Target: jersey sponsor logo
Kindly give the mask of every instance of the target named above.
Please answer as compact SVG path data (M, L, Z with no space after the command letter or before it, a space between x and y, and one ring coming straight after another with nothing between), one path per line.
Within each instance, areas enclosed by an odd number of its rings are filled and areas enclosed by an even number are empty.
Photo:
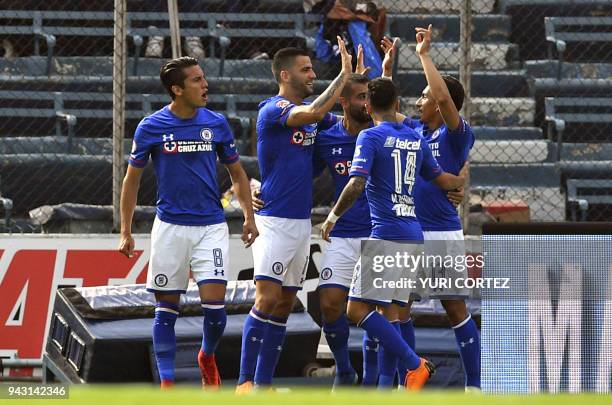
M332 148L332 155L341 154L342 154L342 149L341 147L339 148Z
M168 281L168 279L166 275L162 274L159 274L155 276L154 280L155 284L159 287L163 287L167 285Z
M396 139L394 147L397 149L412 150L419 150L421 146L421 140L415 141L411 141L404 139Z
M193 141L178 141L178 152L181 153L204 152L213 152L213 145L211 142Z
M303 144L305 137L303 132L298 130L296 130L292 135L291 139L291 143L294 144L299 145Z
M283 108L283 109L289 105L291 103L287 100L280 100L275 103L276 107Z
M272 266L272 272L276 275L281 275L283 272L283 264L280 262L275 262Z
M174 141L174 134L168 134L170 135L163 134L162 137L163 142Z
M388 136L385 141L384 146L385 147L394 147L396 139L396 137L390 136Z
M169 154L173 154L178 152L178 147L177 142L165 142L162 149L163 153Z
M211 141L213 137L213 133L211 129L207 128L203 128L200 133L200 136L203 141L207 142Z
M327 267L321 270L321 279L324 280L329 280L332 276L333 273L331 268Z
M337 173L341 175L348 175L348 173L351 167L352 162L350 160L348 161L339 161L334 163L334 168Z

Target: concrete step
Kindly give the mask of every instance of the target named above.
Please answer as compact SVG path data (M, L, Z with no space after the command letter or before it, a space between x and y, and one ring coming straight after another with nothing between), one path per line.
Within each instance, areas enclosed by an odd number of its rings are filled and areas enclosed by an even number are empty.
M525 97L529 95L529 85L524 70L514 70L486 71L478 70L472 72L471 81L471 89L473 97ZM410 95L419 96L427 84L426 79L422 69L414 70L399 70L396 78L403 95ZM442 71L443 73L454 77L459 78L459 72L455 69Z
M412 13L416 14L423 13L427 13L458 14L463 4L463 0L446 0L442 1L438 0L382 0L378 3L386 8L388 13ZM473 13L484 14L488 14L493 12L495 5L495 0L472 0L472 9Z
M473 43L471 48L472 62L472 68L476 70L497 70L510 69L518 67L518 49L515 44L505 43ZM430 54L437 67L444 70L451 69L456 69L460 64L460 59L459 44L455 42L433 42L431 45ZM421 69L421 64L419 58L415 51L416 47L416 42L402 44L399 54L399 68L404 69Z
M560 174L555 164L551 163L528 163L522 164L516 163L512 164L490 163L477 163L470 165L471 177L470 182L476 186L502 186L525 187L560 187Z
M429 23L433 25L433 41L454 42L459 41L460 33L460 24L459 15L439 14L426 14L422 15L408 14L393 14L388 16L389 31L392 36L399 36L403 40L414 41L415 35L415 27L427 27ZM473 15L473 28L472 37L473 41L484 42L507 42L511 32L510 18L505 15Z
M554 146L550 142L545 140L533 141L534 140L522 141L515 140L483 141L477 140L473 148L470 153L470 162L477 163L502 163L506 164L515 163L527 163L550 162L554 157Z
M469 123L474 126L484 125L489 126L532 126L534 121L535 105L535 101L530 98L496 98L474 97L472 100L472 115ZM404 112L408 114L412 114L415 108L414 106L417 99L413 97L403 97L401 100L401 107Z
M479 126L472 127L477 141L496 140L540 140L544 139L541 128L533 127L501 127Z

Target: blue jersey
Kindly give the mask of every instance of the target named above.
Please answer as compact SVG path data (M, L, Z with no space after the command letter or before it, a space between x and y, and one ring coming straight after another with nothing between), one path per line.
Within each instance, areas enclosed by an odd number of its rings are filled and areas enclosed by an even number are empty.
M374 127L364 130L359 134L350 172L350 176L360 176L367 177L366 190L373 225L371 237L376 239L410 241L423 241L422 229L416 217L413 196L413 188L417 174L430 181L442 173L442 170L434 158L424 138L404 123L384 122Z
M161 220L172 224L198 226L221 223L225 220L220 201L220 192L218 187L216 166L217 156L222 163L229 164L238 161L239 157L235 147L233 135L227 121L224 116L204 108L198 108L195 117L188 119L177 118L167 106L143 119L139 124L135 133L129 164L137 168L145 167L150 155L153 161L158 186L157 199L157 216Z
M311 217L312 199L313 150L317 131L328 128L336 122L336 116L328 113L321 123L306 125L299 127L288 127L286 123L290 111L297 106L281 96L274 96L260 103L256 127L257 131L257 152L261 178L261 198L265 203L264 207L256 213L260 215L297 219L307 219Z
M475 138L471 128L462 117L461 122L456 131L450 131L445 124L434 131L429 130L419 121L411 119L409 125L422 134L427 141L434 156L444 171L457 175L467 160L469 152L475 143ZM454 231L462 229L460 218L456 209L448 199L446 191L423 179L417 178L414 193L417 217L424 231Z
M353 136L347 132L343 124L339 121L329 129L322 131L318 134L315 147L314 166L315 175L320 174L327 166L331 174L335 184L334 200L338 201L339 196L349 180L349 172L354 153L357 136ZM334 237L347 238L360 238L369 236L371 232L371 226L370 211L367 199L364 192L348 211L339 218L330 235Z

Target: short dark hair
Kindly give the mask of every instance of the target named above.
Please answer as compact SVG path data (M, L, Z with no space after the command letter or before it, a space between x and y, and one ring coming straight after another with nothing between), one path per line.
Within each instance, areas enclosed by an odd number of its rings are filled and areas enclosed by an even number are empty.
M355 73L351 73L353 74L350 74L349 78L342 91L341 96L343 97L347 97L351 95L352 91L352 85L355 84L365 84L369 83L369 81L368 77L362 74Z
M183 88L186 75L183 69L192 66L198 65L198 59L186 56L184 57L176 58L166 63L160 70L160 79L162 84L172 99L174 100L176 96L172 90L172 86L177 85Z
M382 111L390 109L397 103L398 95L398 90L394 83L390 80L385 78L376 78L368 83L368 95L370 104L373 110L378 111Z
M458 80L452 76L447 75L443 75L442 78L447 86L448 90L457 110L460 111L462 107L464 101L465 95L465 91L462 85L459 80Z
M275 78L280 83L280 72L289 68L297 56L309 56L309 54L306 50L298 48L292 47L287 48L283 48L276 52L273 58L272 65L272 71Z

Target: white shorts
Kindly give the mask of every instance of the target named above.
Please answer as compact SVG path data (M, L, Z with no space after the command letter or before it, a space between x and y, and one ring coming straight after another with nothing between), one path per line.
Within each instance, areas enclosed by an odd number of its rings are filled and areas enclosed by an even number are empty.
M354 270L360 256L361 246L361 241L368 238L351 238L331 237L331 243L327 245L324 256L319 279L319 288L326 288L330 287L339 288L349 291Z
M419 277L429 279L432 281L427 281L425 286L419 282L419 289L415 294L417 299L429 298L432 299L464 299L470 296L469 290L463 287L464 283L460 283L461 288L457 287L456 280L468 278L467 268L461 265L448 266L447 263L430 264L423 267ZM425 251L426 256L444 257L465 257L466 251L463 230L458 230L454 231L423 231ZM439 280L447 280L446 284L442 284Z
M302 288L305 279L310 253L311 219L293 219L267 216L255 215L255 221L259 234L252 246L254 265L254 280L268 280L277 282L285 288L298 290Z
M384 296L380 295L382 290L371 282L375 277L385 282L398 282L400 278L409 279L415 284L416 276L420 271L419 269L409 273L390 273L382 272L376 275L371 268L366 269L362 268L362 257L360 257L354 271L349 294L349 300L356 301L361 301L383 306L393 303L404 307L408 302L415 288L412 288L408 285L398 285L393 289L386 288ZM399 249L413 256L418 256L422 254L423 250L423 244L397 244L392 241L383 241L388 244L388 250L385 254L393 256ZM372 272L366 277L362 277L365 271Z
M188 285L190 269L194 279L199 285L207 283L227 283L227 274L229 270L228 256L229 244L229 236L228 227L225 222L206 226L189 226L170 224L162 221L156 217L151 231L151 254L147 277L147 290L153 292L176 293L185 293Z

